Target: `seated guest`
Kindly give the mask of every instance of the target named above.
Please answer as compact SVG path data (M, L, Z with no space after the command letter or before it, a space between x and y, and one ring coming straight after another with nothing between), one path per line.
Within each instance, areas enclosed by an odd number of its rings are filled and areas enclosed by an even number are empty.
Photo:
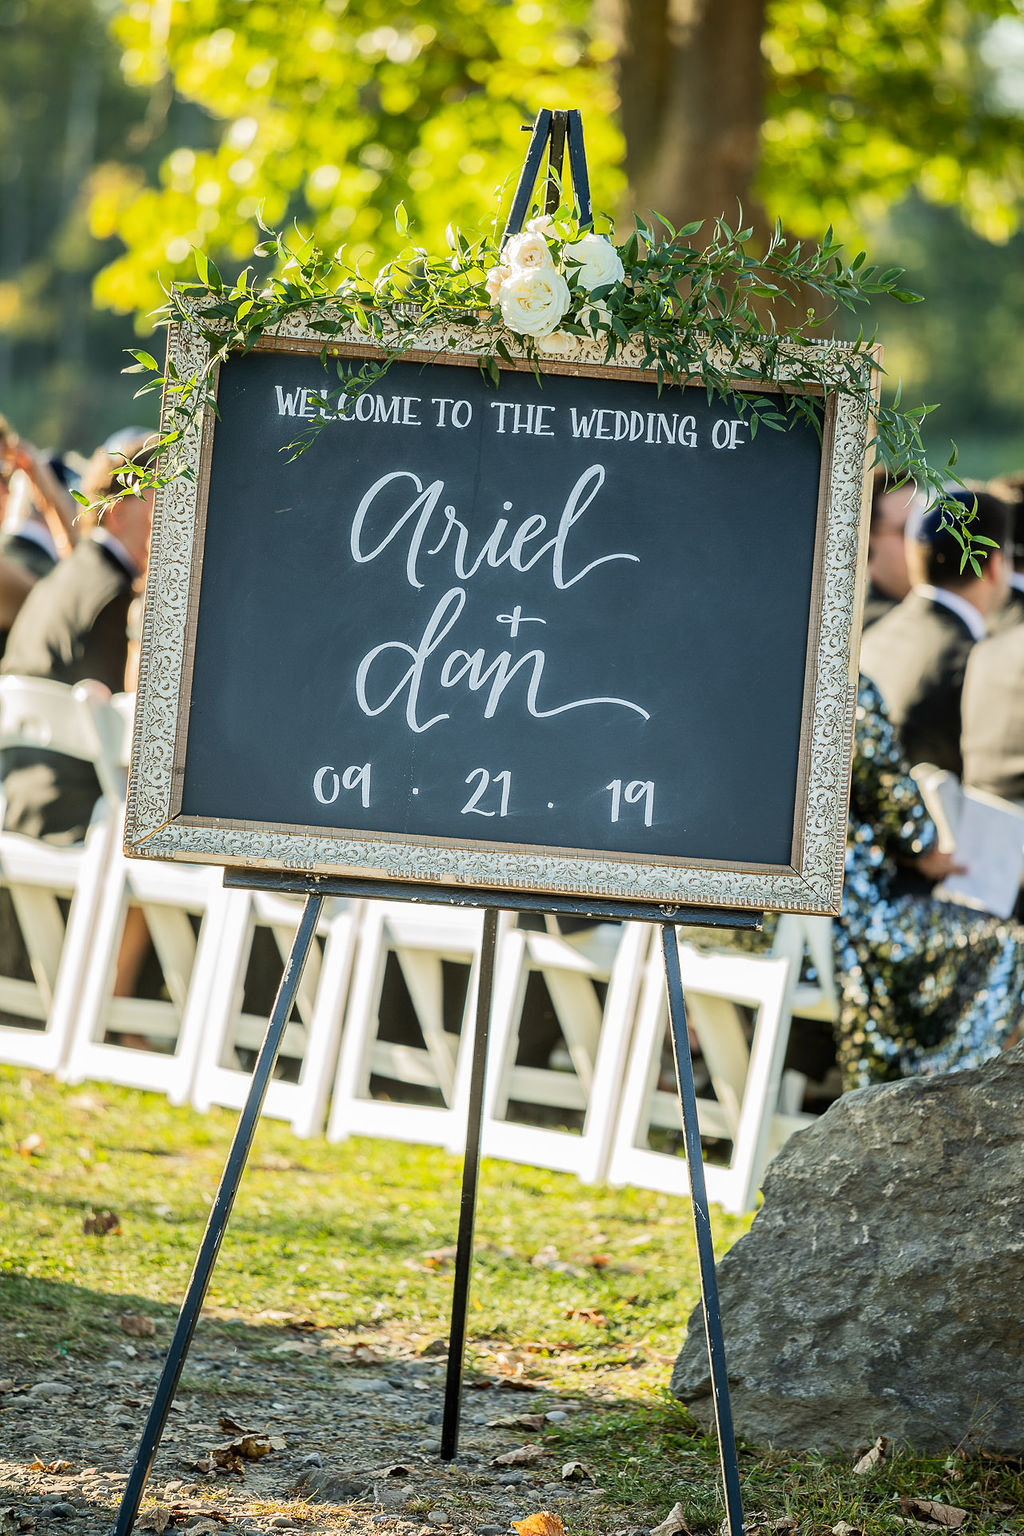
M889 489L891 481L885 469L879 468L873 472L867 569L868 581L862 626L866 629L895 607L910 591L910 580L906 565L905 534L909 515L919 498L916 486L910 482L895 489Z
M4 418L0 417L0 640L1 657L9 630L30 590L78 542L78 507L45 457L18 438Z
M33 587L12 626L0 672L45 678L71 684L93 678L114 692L123 690L129 650L128 611L147 564L152 514L152 491L109 501L99 522L93 519L87 536L82 537L71 554ZM7 802L6 829L64 845L82 840L100 789L91 766L55 753L20 749L6 753L2 769ZM83 482L83 492L96 502L118 497L122 488L116 478L127 458L144 459L143 442L136 442L123 457L100 451L92 460Z
M976 1067L1015 1041L1024 1015L1024 928L933 897L930 887L958 869L953 856L938 851L936 831L927 814L876 690L862 677L859 691L842 914L833 927L836 973L842 995L835 1039L845 1089L903 1077Z
M942 527L942 513L933 509L919 521L914 536L907 541L907 562L913 588L901 602L868 630L862 646L861 670L877 684L898 735L904 757L911 765L926 761L961 775L961 696L967 659L975 644L985 637L985 619L1004 602L1007 590L1006 564L1002 552L1009 535L1009 507L1000 499L986 492L958 491L953 494L970 510L977 496L977 514L970 526L972 533L995 541L976 574L969 563L961 572L962 548L949 529Z
M990 633L997 634L1024 622L1024 472L999 478L990 483L989 490L1011 506L1011 542L1008 553L1012 563L1009 573L1009 592L1005 604L992 615L987 626Z
M877 688L861 675L858 692L842 912L832 925L834 966L841 999L833 1033L844 1091L900 1078L976 1067L1019 1039L1024 1013L1024 927L935 897L934 885L961 869L955 855L939 850L938 835L906 764ZM736 934L730 941L747 950L762 951L770 947L776 917L767 914L762 934ZM722 947L721 932L708 935L713 947Z
M962 702L962 746L964 783L1024 805L1024 622L1017 622L980 643L972 652L967 665Z

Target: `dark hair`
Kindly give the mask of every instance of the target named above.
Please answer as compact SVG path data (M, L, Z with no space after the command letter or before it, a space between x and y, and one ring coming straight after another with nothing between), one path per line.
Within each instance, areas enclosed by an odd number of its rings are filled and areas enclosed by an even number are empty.
M924 515L915 531L914 538L921 560L923 579L932 586L953 589L967 586L977 578L968 563L961 572L962 547L948 528L942 526L943 516L940 510L932 509ZM949 498L959 501L969 512L977 501L977 512L969 526L972 534L993 540L1000 550L1009 543L1012 508L1006 501L986 491L958 488L947 494Z

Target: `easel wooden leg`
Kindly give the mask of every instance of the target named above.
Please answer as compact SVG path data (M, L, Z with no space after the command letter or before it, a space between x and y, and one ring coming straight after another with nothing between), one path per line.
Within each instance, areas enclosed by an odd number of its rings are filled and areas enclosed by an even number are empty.
M708 1349L715 1418L723 1480L729 1536L743 1536L743 1519L738 1462L729 1397L723 1337L715 1271L713 1243L704 1174L693 1073L681 979L676 929L673 923L661 924L673 1048L680 1100L697 1251L702 1305Z
M481 1144L483 1105L497 944L498 910L490 908L485 910L480 960L460 1213L455 1266L452 1313L441 1440L441 1459L451 1461L457 1453L463 1370Z
M130 1536L140 1504L203 1303L259 1119L261 1109L277 1058L283 1034L320 916L324 896L311 893L306 901L256 1064L249 1093L238 1122L158 1386L117 1516L113 1536Z

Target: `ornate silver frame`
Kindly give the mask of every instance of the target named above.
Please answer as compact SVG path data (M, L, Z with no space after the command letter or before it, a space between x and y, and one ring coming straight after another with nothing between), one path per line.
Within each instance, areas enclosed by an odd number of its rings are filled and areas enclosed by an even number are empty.
M143 622L138 693L125 825L125 851L130 855L285 872L411 881L439 885L596 897L646 903L838 914L841 900L867 539L869 413L860 399L839 391L827 397L793 856L790 866L755 866L582 854L574 850L513 848L476 842L466 846L369 834L237 822L200 825L178 811L188 702L184 695L198 599L202 527L215 427L211 408L192 424L183 444L186 471L157 494ZM542 371L645 377L639 346L624 347L606 364L603 344L578 338L569 354L541 362ZM168 371L185 380L208 366L212 348L197 320L172 324L168 338ZM445 325L423 336L411 360L476 363L483 348L468 326ZM258 343L260 348L320 353L324 334L310 327L322 311L295 313ZM794 370L803 351L828 378L831 363L846 375L852 358L844 344L828 342L793 351ZM380 356L353 323L329 347L349 355ZM172 421L165 398L164 428ZM865 384L872 365L864 356Z

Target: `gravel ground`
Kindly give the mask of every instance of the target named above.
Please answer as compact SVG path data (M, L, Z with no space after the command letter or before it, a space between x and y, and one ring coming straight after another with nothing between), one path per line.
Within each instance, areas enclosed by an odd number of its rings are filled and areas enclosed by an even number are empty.
M514 1521L544 1509L559 1514L568 1530L600 1527L601 1491L589 1480L563 1482L561 1455L542 1447L545 1425L569 1422L582 1405L502 1377L466 1384L458 1457L446 1465L439 1456L445 1369L442 1343L420 1352L390 1340L329 1350L315 1334L293 1336L258 1358L199 1327L150 1477L136 1529L248 1536L289 1529L354 1536L424 1536L444 1530L498 1536ZM0 1379L0 1536L26 1532L102 1536L110 1534L164 1358L164 1348L141 1342L99 1362L68 1362L43 1376ZM502 1464L494 1459L525 1448L521 1460ZM554 1417L525 1425L514 1420L549 1413Z

